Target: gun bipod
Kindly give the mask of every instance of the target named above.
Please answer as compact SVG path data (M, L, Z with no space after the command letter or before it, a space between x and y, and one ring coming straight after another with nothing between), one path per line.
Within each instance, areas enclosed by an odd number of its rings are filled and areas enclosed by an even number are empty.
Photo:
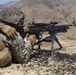
M49 36L48 36L37 41L34 45L38 45L38 49L41 49L41 47L40 47L42 42L52 42L53 38L52 40L53 36L51 35ZM59 46L60 48L57 49L62 49L63 48L59 41L58 42L58 38L55 36L54 35L54 39ZM52 44L51 43L51 45L52 45Z

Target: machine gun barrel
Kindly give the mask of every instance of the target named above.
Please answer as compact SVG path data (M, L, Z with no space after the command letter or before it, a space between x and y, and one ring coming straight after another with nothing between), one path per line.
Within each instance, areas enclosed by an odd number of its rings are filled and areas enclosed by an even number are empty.
M70 24L58 24L58 22L54 22L46 23L36 23L32 22L34 23L30 24L29 25L30 32L28 33L33 33L42 32L46 32L47 31L52 32L52 30L53 30L58 33L59 32L67 32L67 31L69 28L69 26L76 26L76 25Z

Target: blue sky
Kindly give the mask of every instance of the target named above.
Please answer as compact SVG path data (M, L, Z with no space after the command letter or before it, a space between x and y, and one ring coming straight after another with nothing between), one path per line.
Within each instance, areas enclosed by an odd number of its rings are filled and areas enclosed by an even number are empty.
M5 4L12 1L20 1L18 0L0 0L0 4Z

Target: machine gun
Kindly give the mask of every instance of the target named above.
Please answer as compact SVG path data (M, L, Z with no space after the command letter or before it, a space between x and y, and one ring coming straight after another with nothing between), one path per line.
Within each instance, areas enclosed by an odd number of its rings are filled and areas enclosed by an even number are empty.
M63 48L59 41L58 40L58 39L55 34L58 33L63 32L67 32L67 31L69 28L69 26L76 26L75 24L62 24L64 25L58 24L58 22L42 23L37 23L33 22L30 24L29 22L29 30L30 28L29 34L35 34L38 40L35 45L38 45L38 49L42 49L40 47L41 44L40 43L44 41L48 42L52 42L52 48L54 44L54 39L60 47L59 49ZM43 39L41 33L43 32L48 32L49 34L49 36L48 36L44 38Z
M57 36L56 38L56 33L64 32L68 32L67 31L69 28L69 26L76 26L75 24L58 24L58 22L42 23L38 23L32 22L33 23L29 24L29 30L30 28L29 34L35 34L38 40L35 45L38 45L38 48L34 50L41 50L41 45L40 47L41 43L41 42L45 41L46 42L51 42L51 52L50 50L51 54L51 61L52 62L48 63L52 65L52 75L53 75L54 69L54 52L55 54L54 45L54 39L60 47L59 49L62 49L63 47L58 40ZM50 35L44 38L41 37L41 33L43 32L48 32L49 34Z

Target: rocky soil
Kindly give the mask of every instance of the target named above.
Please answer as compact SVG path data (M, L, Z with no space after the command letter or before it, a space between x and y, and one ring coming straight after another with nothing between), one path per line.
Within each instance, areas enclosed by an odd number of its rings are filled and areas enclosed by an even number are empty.
M75 33L76 29L75 27L71 27L68 32L64 33L59 33L57 36L59 40L63 47L63 49L59 50L56 49L60 47L55 43L54 48L55 49L53 53L53 54L52 56L52 51L49 49L51 49L50 45L51 47L50 43L44 42L42 43L42 47L40 47L44 50L36 50L38 51L33 50L31 57L28 63L24 64L21 64L16 62L12 62L8 65L2 68L0 68L0 73L4 75L76 75L76 40L70 40L66 38L67 34L69 35L72 34L76 35ZM44 35L47 36L47 34Z

